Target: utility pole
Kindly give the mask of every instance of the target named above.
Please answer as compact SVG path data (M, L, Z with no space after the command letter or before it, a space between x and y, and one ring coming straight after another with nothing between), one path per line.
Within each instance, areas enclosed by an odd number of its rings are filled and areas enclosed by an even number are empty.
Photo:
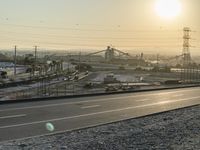
M37 62L37 48L39 47L35 46L34 45L35 49L35 56L34 69L32 70L34 70L33 74L35 75L36 68Z
M80 74L81 67L80 64L81 66L81 52L79 52L79 67L78 70Z
M37 61L37 48L39 47L35 46L35 65Z
M157 62L157 66L159 69L159 55L158 53L156 57Z
M14 53L14 76L16 76L16 58L17 50L17 46L15 44Z
M68 53L68 74L69 72L69 68L70 66L69 67L70 63L69 65L70 61L70 53Z

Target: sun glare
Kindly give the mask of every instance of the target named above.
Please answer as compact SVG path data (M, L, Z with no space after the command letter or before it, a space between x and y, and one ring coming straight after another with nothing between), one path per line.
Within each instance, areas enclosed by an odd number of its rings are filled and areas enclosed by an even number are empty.
M181 4L179 0L157 0L155 7L155 8L157 15L161 16L159 17L170 19L175 17L179 15L181 11Z

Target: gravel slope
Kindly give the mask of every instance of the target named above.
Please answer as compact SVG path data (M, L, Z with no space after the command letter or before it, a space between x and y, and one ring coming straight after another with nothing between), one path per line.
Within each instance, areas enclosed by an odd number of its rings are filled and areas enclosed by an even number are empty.
M192 149L200 149L200 105L197 106L181 109L163 113L144 117L142 118L133 119L96 127L74 131L64 133L55 135L23 140L19 140L11 142L7 142L0 145L0 150L20 150L22 149L27 150L31 149L40 150L40 149L45 150L53 149L72 150L122 150L136 149L140 150L163 149L173 149L177 150Z

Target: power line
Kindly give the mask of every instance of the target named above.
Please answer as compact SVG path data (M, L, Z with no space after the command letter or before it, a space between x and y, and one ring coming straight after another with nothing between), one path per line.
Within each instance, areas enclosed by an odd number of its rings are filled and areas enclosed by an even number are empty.
M41 45L48 45L63 46L67 46L78 47L82 46L83 47L106 47L104 46L108 44L104 43L106 44L78 44L68 43L64 43L48 42L35 42L27 41L24 43L24 40L23 43L24 44L27 43L35 43ZM116 46L119 47L132 47L139 48L139 47L143 48L147 47L145 48L155 48L155 47L159 48L163 47L166 48L181 47L181 45L158 45L154 44L144 45L123 45L120 44Z
M125 42L157 42L167 42L171 43L173 42L177 42L181 40L180 38L166 37L94 37L72 36L64 36L59 38L66 39L73 41L89 41L87 42L94 41L109 41L111 40ZM43 37L37 36L37 34L34 34L34 36L26 36L28 37L19 36L21 37L9 35L5 34L7 35L2 35L1 39L5 39L6 38L7 40L20 39L24 39L22 38L29 39L33 39L35 40L36 38L42 40L52 40L59 39L55 36L53 36Z
M0 24L3 25L14 27L29 28L33 28L38 29L38 28L42 29L51 30L64 30L79 31L95 31L106 32L104 31L109 32L146 32L144 33L151 32L165 32L167 31L168 33L171 32L180 32L181 30L166 30L162 29L158 30L134 30L120 29L122 28L114 29L113 28L107 29L109 28L105 29L95 29L97 28L93 29L92 28L88 29L82 29L78 26L77 28L77 26L72 28L73 27L57 27L41 26L34 26L28 25L12 24Z
M97 40L95 39L100 40L111 39L116 40L114 39L119 40L153 40L157 39L162 40L170 40L179 39L181 38L177 36L177 37L172 36L170 37L142 37L122 37L114 36L116 37L106 36L102 37L104 36L68 36L53 34L38 34L17 32L9 32L11 31L6 32L6 35L2 35L4 36L11 36L7 33L14 34L16 34L25 35L23 34L30 35L28 36L29 38L31 34L32 35L34 35L31 37L35 37L39 38L37 37L41 38L39 37L43 38L40 36L45 36L45 38L63 38L80 39L86 39ZM151 35L154 36L156 35Z
M78 43L82 42L80 43L103 43L107 42L122 43L142 44L144 45L143 43L147 44L151 44L157 42L155 43L164 44L173 44L180 43L183 41L179 40L170 40L172 41L166 40L168 41L158 39L150 40L137 39L133 40L123 40L117 39L113 40L109 39L110 40L105 39L100 40L84 39L70 39L72 40L67 40L69 42ZM29 37L27 38L23 38L7 37L9 38L4 38L0 40L3 41L7 41L5 42L12 41L19 41L23 42L27 41L34 42L53 42L56 40L54 39L38 38L33 38ZM58 39L55 41L59 41ZM66 41L66 39L64 40Z
M58 44L61 42L52 42L48 40L49 41L44 41L42 42L35 39L30 40L29 38L19 40L18 38L9 38L5 39L6 41L10 40L11 41L26 42L30 42L35 43L33 42L38 43L58 43ZM133 42L138 42L136 43L135 44L142 42L142 43L144 42L146 43L141 45L143 45L152 44L154 41L149 41L142 40L136 41L133 40L129 41L123 41L119 43L124 43L129 42L130 44L130 41L133 45ZM173 43L182 42L180 41L163 41L155 40L155 41L156 42L160 42L156 44L158 44L163 45L161 44L166 44L168 45ZM86 42L90 42L92 41L83 40L79 40L80 42L84 42L88 43ZM107 41L100 41L104 43L106 42L110 42L106 40ZM67 42L63 42L65 43L60 43L62 44L69 43ZM77 44L75 43L79 41L77 41L76 40L74 44ZM99 42L97 41L96 41L97 43Z

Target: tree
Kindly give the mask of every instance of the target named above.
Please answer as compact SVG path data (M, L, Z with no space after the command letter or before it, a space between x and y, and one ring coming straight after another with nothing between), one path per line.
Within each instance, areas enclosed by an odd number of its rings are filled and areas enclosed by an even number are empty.
M30 65L34 63L35 62L35 58L34 58L33 54L27 54L24 59L24 64L26 65Z
M7 72L5 71L1 71L0 74L1 78L5 78L3 79L7 78Z

